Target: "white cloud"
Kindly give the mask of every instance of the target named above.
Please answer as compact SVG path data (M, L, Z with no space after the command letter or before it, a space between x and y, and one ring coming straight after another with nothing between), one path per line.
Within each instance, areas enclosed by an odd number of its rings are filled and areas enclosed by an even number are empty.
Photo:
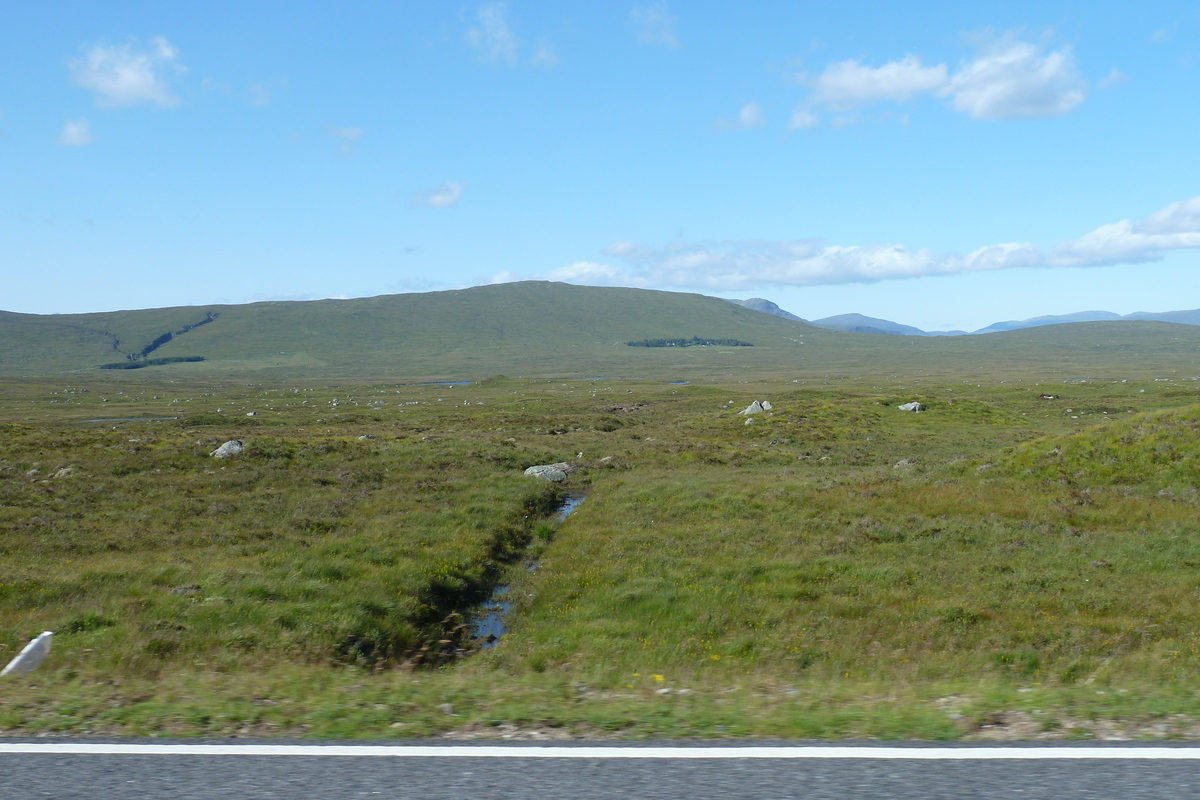
M609 285L649 286L729 291L772 285L798 286L865 282L1028 265L1032 245L1006 245L982 249L965 257L956 255L939 257L924 249L913 251L901 245L825 246L810 240L774 242L742 242L677 245L658 251L644 251L624 266L582 261L549 273L549 279Z
M765 123L765 116L761 106L753 102L749 102L740 107L736 120L720 119L716 122L719 128L733 128L745 130L764 127Z
M789 122L789 129L793 130L813 128L819 125L821 119L815 114L801 106L794 110Z
M957 72L943 92L950 97L954 107L978 119L1017 119L1056 116L1069 112L1086 98L1087 84L1075 64L1070 48L1066 47L1044 54L1040 46L1007 37L987 46L980 55Z
M630 257L642 252L649 252L634 243L624 241L620 241L612 244L604 248L602 252L606 255L624 257Z
M508 24L508 12L506 2L492 2L479 7L476 12L476 24L466 31L467 42L478 52L482 60L499 63L515 64L517 60L518 43Z
M59 145L71 147L81 147L92 143L94 138L90 131L90 125L86 118L66 121L57 141Z
M1200 248L1200 196L1174 203L1140 221L1132 222L1125 220L1105 225L1081 237L1061 243L1050 251L1048 262L1049 266L1098 266L1159 260L1167 251L1182 249Z
M638 40L644 43L663 45L676 50L680 45L674 29L679 19L671 14L665 0L659 0L643 6L635 7L631 12L631 17Z
M85 49L82 57L68 61L72 82L93 92L98 107L136 106L145 104L169 107L178 105L180 99L170 92L166 75L168 71L182 72L187 70L179 61L179 51L163 37L156 37L150 41L151 48L147 50L132 44L109 47L95 45Z
M535 67L552 68L560 63L560 59L552 45L543 40L539 42L535 51L530 60L530 64Z
M333 139L339 142L339 149L343 154L348 156L356 153L357 149L357 144L361 138L363 132L361 127L335 127L332 128L330 133Z
M756 103L751 102L744 105L739 111L738 122L741 127L746 129L762 127L765 123L763 109Z
M942 89L948 81L946 64L929 67L923 65L920 58L909 54L899 61L893 61L876 68L865 66L853 59L828 65L821 75L811 81L814 101L824 106L839 110L855 108L885 100L899 102L907 100L915 94L933 92Z
M867 66L854 59L830 64L816 77L800 76L798 81L812 89L806 101L794 111L791 129L815 127L820 121L820 111L850 112L884 102L901 103L922 96L946 97L955 109L977 119L1020 119L1057 116L1070 112L1086 98L1088 86L1077 67L1069 46L1046 52L1043 45L1022 41L1011 35L984 38L975 57L952 74L945 63L927 67L920 57L912 54L877 67ZM1115 69L1100 84L1106 87L1125 78ZM844 114L837 118L845 124L858 118Z
M171 44L165 37L160 36L152 38L151 42L154 47L156 56L164 62L168 62L177 60L179 56L179 52L177 48Z
M1129 77L1114 67L1108 74L1097 83L1097 88L1102 89L1107 89L1118 84L1126 82Z
M966 254L936 254L927 249L913 250L898 244L856 245L826 245L816 240L680 243L657 249L620 241L602 251L619 262L578 261L539 277L586 284L735 291L771 286L800 286L859 283L1017 268L1092 267L1155 261L1171 250L1200 248L1200 196L1172 204L1138 222L1123 221L1102 226L1079 238L1067 240L1046 251L1031 243L1013 242L982 247ZM519 279L507 273L505 280Z
M451 181L429 191L417 193L413 199L413 204L428 206L434 208L448 208L453 206L459 201L466 183Z
M567 266L554 270L546 276L549 280L590 284L635 286L639 284L639 278L622 267L590 261L579 261Z

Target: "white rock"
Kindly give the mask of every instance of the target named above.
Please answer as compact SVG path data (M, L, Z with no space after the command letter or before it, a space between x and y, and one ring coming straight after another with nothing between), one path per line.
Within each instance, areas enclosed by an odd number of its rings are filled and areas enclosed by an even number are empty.
M563 465L536 465L528 468L524 471L524 475L528 476L539 477L552 482L560 482L566 479L568 473L560 467Z
M27 674L42 662L49 654L52 642L53 632L45 631L24 647L20 652L0 673L0 677L12 674Z
M902 404L897 406L898 410L905 411L920 412L925 410L925 407L920 403L916 401Z
M756 400L750 404L747 408L738 413L742 415L749 415L759 413L765 410L762 404Z
M761 401L761 406L763 409L768 411L773 409L773 405L768 401L763 400L765 401Z
M211 457L224 459L241 454L244 449L243 441L237 440L231 440L224 443L219 447L210 453Z

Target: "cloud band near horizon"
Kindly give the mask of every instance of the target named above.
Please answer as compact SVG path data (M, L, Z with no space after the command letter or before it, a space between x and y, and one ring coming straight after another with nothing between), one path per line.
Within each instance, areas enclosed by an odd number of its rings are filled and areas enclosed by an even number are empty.
M691 288L712 291L733 291L772 286L804 286L848 284L1018 268L1098 267L1160 260L1168 251L1200 248L1200 196L1169 205L1142 220L1105 224L1078 238L1066 240L1046 251L1031 243L1006 243L984 246L965 255L953 253L939 255L926 248L912 250L903 245L826 245L817 240L715 242L698 244L676 243L658 249L627 242L614 243L602 252L614 262L581 260L539 276L521 276L506 272L495 275L492 282L506 282L529 277L582 284L650 288Z

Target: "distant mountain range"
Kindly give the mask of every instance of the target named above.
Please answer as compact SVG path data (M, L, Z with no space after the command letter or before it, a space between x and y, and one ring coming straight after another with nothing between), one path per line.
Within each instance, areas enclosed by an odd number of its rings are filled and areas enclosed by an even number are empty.
M730 300L739 305L793 321L802 321L832 331L859 333L922 336L951 336L992 333L1066 323L1108 321L1159 321L1190 325L1200 325L1200 309L1156 313L1140 312L1123 315L1105 311L1088 311L1062 315L1047 315L1024 320L998 322L972 332L958 330L950 331L925 331L915 327L854 313L838 315L816 320L805 320L782 309L773 302L760 298L753 298L746 300Z
M1064 315L1035 317L1028 320L999 322L979 330L974 333L987 333L1074 322L1111 321L1157 321L1191 325L1200 325L1200 309L1158 313L1140 312L1123 315L1102 311L1090 311Z
M885 320L852 313L829 317L809 323L816 326L832 330L845 332L926 336L961 335L965 331L937 332L927 332L917 328Z

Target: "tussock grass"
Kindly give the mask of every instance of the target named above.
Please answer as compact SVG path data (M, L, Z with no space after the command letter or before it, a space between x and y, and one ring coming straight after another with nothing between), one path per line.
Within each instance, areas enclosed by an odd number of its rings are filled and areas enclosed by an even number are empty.
M1196 735L1200 649L1194 611L1200 548L1196 497L1196 394L1180 383L1060 383L1044 401L1045 383L804 386L787 383L676 386L598 381L495 379L476 386L233 386L119 381L73 386L33 382L0 385L0 660L42 629L56 630L55 655L39 673L0 685L0 728L11 731L348 736L496 735L877 737ZM481 598L499 579L511 585L511 632L495 649L439 666L417 665L410 656L445 649L449 612ZM565 522L545 517L560 490L520 475L525 466L563 460L584 464L566 489L588 497ZM220 462L206 454L229 437L247 443L242 457ZM736 412L762 396L776 406L749 425ZM95 423L87 419L157 416L175 420ZM894 407L919 398L930 410L910 415Z

